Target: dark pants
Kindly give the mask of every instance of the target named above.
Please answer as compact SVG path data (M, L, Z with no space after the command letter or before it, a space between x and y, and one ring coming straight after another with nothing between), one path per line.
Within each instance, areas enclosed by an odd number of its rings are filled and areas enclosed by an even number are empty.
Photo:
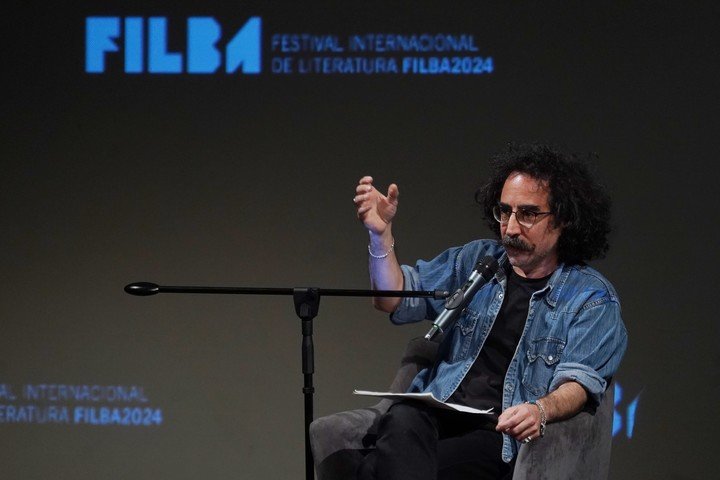
M431 408L416 402L401 402L393 405L380 421L375 449L365 458L358 471L358 479L363 480L451 480L510 479L512 475L512 465L504 463L501 458L502 435L494 430L494 423L490 417L484 415L466 414L453 411Z

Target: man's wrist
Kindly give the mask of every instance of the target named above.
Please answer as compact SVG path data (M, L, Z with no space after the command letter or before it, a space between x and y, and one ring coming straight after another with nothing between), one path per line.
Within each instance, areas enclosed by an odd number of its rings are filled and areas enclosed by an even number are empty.
M540 437L544 437L547 422L547 418L546 411L542 403L538 399L533 401L525 402L532 405L534 405L537 407L540 413L540 418L539 433Z
M383 252L377 253L373 253L373 250L371 244L368 244L368 252L371 257L375 259L383 259L389 256L392 251L394 250L395 244L394 239L391 239L391 243L388 249Z
M395 243L390 226L387 227L382 233L378 234L368 230L369 236L369 245L372 250L375 254L387 252Z

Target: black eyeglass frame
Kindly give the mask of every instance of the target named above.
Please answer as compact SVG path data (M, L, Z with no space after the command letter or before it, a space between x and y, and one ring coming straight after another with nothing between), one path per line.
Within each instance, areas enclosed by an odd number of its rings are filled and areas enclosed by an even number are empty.
M531 210L526 210L521 208L517 210L513 210L508 206L504 211L502 206L498 204L493 207L493 216L497 222L503 225L508 224L511 216L515 214L517 223L526 228L532 228L535 224L540 216L553 214L553 212L538 212ZM507 219L503 221L502 216L507 214Z

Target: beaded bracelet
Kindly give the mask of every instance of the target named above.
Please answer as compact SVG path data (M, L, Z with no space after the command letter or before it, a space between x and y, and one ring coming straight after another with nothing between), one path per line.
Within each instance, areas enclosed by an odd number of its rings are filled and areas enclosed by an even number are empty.
M383 259L387 257L393 250L395 245L394 238L388 251L385 253L381 255L374 255L371 250L370 245L368 245L368 252L371 257L377 259Z

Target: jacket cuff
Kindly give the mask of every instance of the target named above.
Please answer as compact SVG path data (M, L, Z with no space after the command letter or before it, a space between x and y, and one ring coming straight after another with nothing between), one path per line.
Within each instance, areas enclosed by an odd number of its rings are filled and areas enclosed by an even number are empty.
M594 369L578 363L562 363L557 366L553 379L549 388L549 393L555 390L561 385L569 381L573 381L581 385L587 391L589 399L596 405L599 404L607 387L607 381L597 373Z
M416 322L425 318L426 308L425 299L417 297L403 297L397 308L390 316L392 322L398 324ZM404 279L403 289L406 291L418 290L420 282L419 275L415 269L406 265L402 265L401 268Z

